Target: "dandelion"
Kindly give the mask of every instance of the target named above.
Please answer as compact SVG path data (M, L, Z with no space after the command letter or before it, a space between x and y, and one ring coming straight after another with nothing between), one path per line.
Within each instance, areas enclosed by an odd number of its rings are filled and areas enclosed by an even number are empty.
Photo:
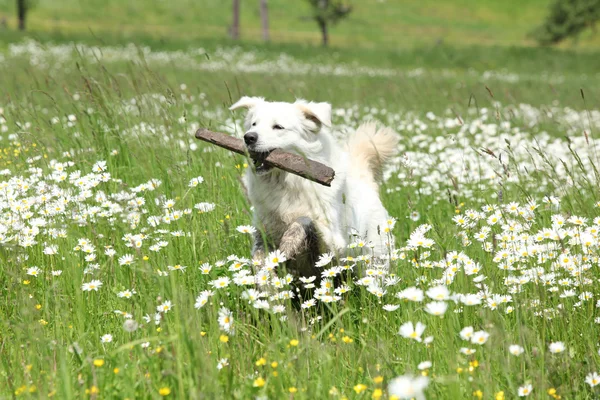
M363 384L358 384L354 386L353 389L357 394L359 394L367 389L367 386Z
M128 319L124 321L123 325L123 329L127 332L133 332L137 330L139 325L135 320L131 319Z
M264 386L266 382L262 377L258 377L258 378L254 380L253 385L253 387L257 387L259 388Z
M408 322L404 324L400 327L399 333L402 337L413 339L419 342L422 341L421 337L426 327L425 325L418 321L415 327L412 322Z
M170 388L166 387L161 387L159 390L159 395L164 397L169 395L171 392Z
M299 345L299 340L295 339L291 339L293 340L290 340L289 344L290 346L295 347Z
M102 367L104 365L105 361L102 359L95 359L93 362L94 366L98 367Z

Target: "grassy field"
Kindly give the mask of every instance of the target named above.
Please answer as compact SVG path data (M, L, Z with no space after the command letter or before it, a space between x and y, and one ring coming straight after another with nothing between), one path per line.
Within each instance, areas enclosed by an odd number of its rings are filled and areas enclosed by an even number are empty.
M592 399L598 397L598 342L599 192L598 153L600 125L599 70L597 53L515 48L432 46L401 50L358 49L327 51L298 44L232 47L221 39L197 42L192 37L163 41L138 32L132 38L150 47L128 45L119 35L92 38L79 28L72 34L56 32L40 43L6 31L0 53L0 200L2 220L0 224L0 398L159 398L420 399L422 385L426 398L533 398ZM245 159L197 142L192 135L200 125L238 135L243 114L228 112L228 106L244 94L291 101L297 97L333 103L335 132L341 139L365 119L376 119L396 129L401 139L399 155L388 168L381 196L394 221L395 248L389 270L380 267L357 242L350 259L333 261L322 270L342 276L342 284L322 288L313 301L288 299L303 282L287 282L284 264L277 271L282 280L262 286L249 265L251 238L235 228L251 224L251 211L238 180L246 168ZM84 23L87 13L73 5L59 10L40 0L32 15L32 29L54 29L40 24L50 15ZM294 41L315 41L315 35L298 20ZM183 28L193 23L183 7L178 13ZM424 332L411 335L409 323L426 325ZM511 15L508 1L494 15ZM497 34L518 43L520 35ZM393 379L410 375L411 385ZM143 3L131 2L131 13ZM339 34L352 25L339 25Z
M332 44L339 47L380 48L410 48L420 45L431 45L441 42L457 45L530 45L534 43L527 34L542 22L551 0L530 0L526 1L462 0L443 1L427 0L361 0L352 2L354 10L350 17L332 29ZM219 0L191 1L132 0L125 3L113 0L36 0L30 13L29 26L33 33L41 34L51 32L67 35L93 34L99 37L116 34L131 39L139 35L195 41L211 38L226 38L231 19L231 2ZM271 35L274 42L283 43L317 44L321 41L315 24L309 19L310 9L305 1L269 0ZM244 1L241 7L241 37L246 41L257 42L261 40L258 0L250 2ZM599 44L599 39L591 30L583 33L578 40L565 42L564 47L593 48ZM0 1L0 16L6 16L10 26L15 27L15 1Z

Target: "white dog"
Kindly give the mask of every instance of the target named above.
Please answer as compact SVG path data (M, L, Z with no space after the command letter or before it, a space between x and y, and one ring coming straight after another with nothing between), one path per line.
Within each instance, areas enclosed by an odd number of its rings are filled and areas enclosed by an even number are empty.
M375 256L382 256L390 251L391 234L384 232L389 215L379 199L379 181L384 163L397 152L398 136L389 128L378 128L375 123L366 123L360 126L344 145L338 144L330 134L331 120L331 106L327 103L317 103L298 100L294 103L270 102L258 97L243 97L229 109L247 108L248 112L245 122L244 140L254 163L254 168L248 168L245 178L249 199L254 208L254 224L259 230L255 236L253 259L264 260L266 250L279 249L292 261L287 268L297 275L306 276L315 275L314 263L319 255L327 251L343 257L351 240L351 231L370 243ZM336 174L330 188L280 170L270 168L262 163L268 152L276 148L298 154L332 167Z

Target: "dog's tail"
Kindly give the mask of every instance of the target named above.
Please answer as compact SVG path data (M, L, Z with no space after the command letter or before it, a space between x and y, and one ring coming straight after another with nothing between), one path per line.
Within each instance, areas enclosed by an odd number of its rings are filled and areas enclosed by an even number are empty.
M348 142L348 150L351 157L351 161L354 171L370 171L371 174L375 181L381 181L384 166L391 158L397 154L399 138L397 134L391 128L380 126L375 122L370 122L362 123Z

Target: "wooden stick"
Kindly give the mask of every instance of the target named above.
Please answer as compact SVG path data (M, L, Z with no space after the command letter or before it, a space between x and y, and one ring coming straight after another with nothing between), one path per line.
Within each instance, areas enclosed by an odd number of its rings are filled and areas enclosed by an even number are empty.
M263 162L268 165L302 177L325 186L330 186L336 172L331 168L321 163L278 149L274 149L268 155ZM239 154L247 155L248 152L242 140L225 134L211 131L201 127L195 134L196 138L219 146Z

